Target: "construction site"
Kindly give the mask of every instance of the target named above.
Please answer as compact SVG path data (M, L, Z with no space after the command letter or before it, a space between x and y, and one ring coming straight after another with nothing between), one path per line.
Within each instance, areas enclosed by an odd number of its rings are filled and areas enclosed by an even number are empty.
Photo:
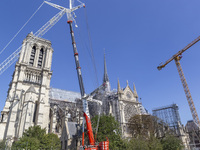
M194 73L191 66L198 66L196 49L200 40L200 36L196 38L185 37L185 41L180 38L175 44L172 40L168 46L165 37L156 37L157 32L161 32L155 21L169 21L159 17L159 12L163 15L169 15L167 10L173 6L160 3L154 6L148 7L143 11L140 3L133 8L139 12L132 16L136 19L144 17L154 19L153 24L149 23L148 27L153 29L155 35L147 41L147 47L143 47L142 40L143 30L142 26L147 23L138 22L124 14L133 14L132 4L125 9L116 12L118 6L127 6L118 2L112 6L112 11L109 11L110 2L106 3L105 11L95 5L96 9L91 7L95 2L83 2L79 0L69 0L65 2L47 1L37 2L39 7L34 6L34 13L30 13L28 19L22 27L18 27L18 33L15 28L14 35L9 41L10 36L5 36L3 24L0 33L1 37L0 54L0 95L1 99L0 108L0 149L45 149L41 147L34 148L34 140L27 140L29 136L28 131L33 127L39 126L47 135L54 134L59 141L55 148L53 137L48 149L77 150L107 150L111 149L144 150L157 149L166 150L170 149L167 138L175 138L178 142L176 149L189 150L200 150L200 121L198 116L199 108L198 94L200 79L196 68ZM129 23L142 28L133 30L127 22L122 28L120 28L112 13L124 16ZM157 44L157 49L162 47L164 51L147 52L146 50L149 46L152 50ZM102 21L100 26L89 28L89 24ZM171 30L167 29L168 39L175 35L175 31L170 35ZM152 148L150 142L153 138L158 144ZM151 18L147 13L150 8L152 13L155 18ZM96 46L105 43L100 52ZM90 17L94 19L99 12L99 19L90 21ZM25 13L27 3L23 3L24 11L18 11ZM154 14L155 7L162 8ZM185 75L183 70L185 65L187 70ZM96 35L103 39L95 40ZM169 70L176 66L177 71ZM174 8L184 12L183 8ZM160 40L151 42L154 38ZM186 62L182 60L189 56ZM104 79L99 82L99 76ZM110 34L116 38L111 39ZM126 28L128 33L123 33ZM171 47L174 51L168 51ZM165 58L165 62L159 63ZM44 145L45 142L37 142ZM130 44L126 45L128 39ZM183 6L188 7L184 2ZM46 15L51 15L50 19ZM174 61L176 65L171 65ZM155 63L160 64L155 67ZM193 92L195 99L192 98ZM10 25L6 24L8 29ZM165 25L162 30L165 31ZM100 5L104 5L103 1ZM181 65L183 61L183 69Z

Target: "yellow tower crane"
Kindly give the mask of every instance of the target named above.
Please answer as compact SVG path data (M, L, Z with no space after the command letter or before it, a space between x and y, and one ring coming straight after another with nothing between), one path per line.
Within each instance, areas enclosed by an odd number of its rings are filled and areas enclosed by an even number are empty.
M197 38L181 50L177 53L174 55L163 64L157 67L158 70L161 70L163 68L169 63L173 60L175 60L175 64L176 64L179 75L184 89L184 91L186 95L187 100L191 111L194 122L200 127L200 123L198 115L196 111L196 110L191 94L186 81L182 68L180 64L180 59L183 57L181 56L183 52L184 52L192 46L199 41L200 41L200 36Z

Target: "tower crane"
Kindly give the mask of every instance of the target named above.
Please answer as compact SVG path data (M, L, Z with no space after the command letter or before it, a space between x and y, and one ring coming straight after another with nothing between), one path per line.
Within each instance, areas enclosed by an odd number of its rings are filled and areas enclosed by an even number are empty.
M169 63L173 60L174 60L180 77L184 90L186 96L190 109L190 110L192 114L193 120L200 128L200 123L198 115L192 98L190 91L188 87L188 85L185 78L180 62L180 60L182 57L182 53L184 52L192 46L199 41L200 41L200 35L199 37L195 39L195 40L190 43L185 47L177 53L174 55L163 64L162 64L156 68L159 70L161 70L163 68Z

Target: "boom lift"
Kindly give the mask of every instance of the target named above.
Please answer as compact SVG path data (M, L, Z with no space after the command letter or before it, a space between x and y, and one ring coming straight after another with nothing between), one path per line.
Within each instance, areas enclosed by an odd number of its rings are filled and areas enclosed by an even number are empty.
M98 146L95 142L93 133L92 128L89 112L88 104L85 92L83 81L82 77L81 70L77 48L75 41L75 38L72 24L75 19L73 18L74 12L74 11L78 9L78 8L85 7L85 5L86 4L82 3L78 6L74 7L72 6L73 2L73 0L69 0L69 8L65 8L61 6L45 1L45 3L49 4L49 5L61 10L63 10L66 12L68 21L66 22L69 24L71 37L75 61L77 73L81 95L82 100L83 104L83 115L85 119L86 123L89 140L89 145L87 146L84 145L84 122L83 122L82 141L82 145L81 149L90 150L99 150L97 149L104 150L108 150L109 148L109 142L108 140L100 143ZM102 146L103 145L105 146Z
M183 57L181 56L183 52L184 52L200 40L200 35L199 37L195 39L195 40L190 43L185 47L184 48L174 55L163 64L157 67L158 70L161 70L163 68L169 63L173 60L174 60L180 77L186 96L190 109L190 111L191 111L194 122L200 127L200 123L198 115L196 111L196 110L191 94L186 81L182 68L180 64L180 59Z

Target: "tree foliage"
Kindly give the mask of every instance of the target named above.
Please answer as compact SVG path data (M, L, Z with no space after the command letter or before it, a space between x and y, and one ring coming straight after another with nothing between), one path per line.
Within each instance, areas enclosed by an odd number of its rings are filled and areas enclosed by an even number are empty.
M150 138L152 136L156 136L158 135L158 131L159 127L161 129L163 125L163 124L160 120L159 121L157 117L149 115L136 115L132 117L129 120L128 124L129 124L128 126L130 131L132 135L132 137L136 137L135 138L139 136L142 136L146 138Z
M163 150L163 147L160 141L161 140L153 136L151 136L148 140L148 146L149 150Z
M3 149L5 149L6 145L5 141L3 140L4 141L0 141L0 150Z
M19 140L19 141L14 142L12 148L15 149L21 149L21 148L34 150L43 149L60 149L60 141L57 135L53 134L54 133L46 134L46 129L41 129L41 127L39 126L32 126L34 127L29 127L29 129L24 132L22 137Z
M127 150L149 150L148 146L148 142L142 138L140 137L136 138L132 138L128 143Z
M125 149L130 150L163 150L162 145L159 139L158 139L154 137L149 138L151 139L147 139L142 136L140 136L136 138L131 138L128 142L127 144L127 148Z
M136 115L132 117L131 117L129 121L129 129L132 135L132 139L129 141L128 145L128 149L133 150L181 150L182 146L181 141L180 139L171 135L171 130L168 129L164 123L154 116L148 115ZM163 136L159 137L159 133L161 134L162 131L162 135Z
M101 115L103 116L100 116L99 126L98 130L97 141L98 142L106 141L106 136L109 140L109 146L111 150L125 149L126 147L125 143L122 139L121 136L121 132L119 123L117 122L113 116L109 115L110 116L105 115ZM91 121L92 121L92 125L94 133L95 136L95 129L97 125L98 120L98 116L94 116L96 117L93 117Z
M163 123L155 117L154 116L146 115L137 115L132 117L129 121L129 129L133 136L129 139L122 139L121 134L121 129L119 124L115 119L113 116L109 115L110 116L102 115L100 119L97 138L97 142L101 142L106 140L106 136L109 140L109 146L111 150L120 150L124 149L129 150L181 150L181 148L183 148L182 144L179 138L175 137L165 130L167 134L167 136L161 137L155 135L158 135L159 130L164 128L164 123ZM94 134L95 136L95 129L97 125L98 120L98 116L96 116L92 118L92 125Z
M181 150L183 147L182 143L180 139L171 135L167 135L166 137L161 140L161 142L163 146L163 150Z

